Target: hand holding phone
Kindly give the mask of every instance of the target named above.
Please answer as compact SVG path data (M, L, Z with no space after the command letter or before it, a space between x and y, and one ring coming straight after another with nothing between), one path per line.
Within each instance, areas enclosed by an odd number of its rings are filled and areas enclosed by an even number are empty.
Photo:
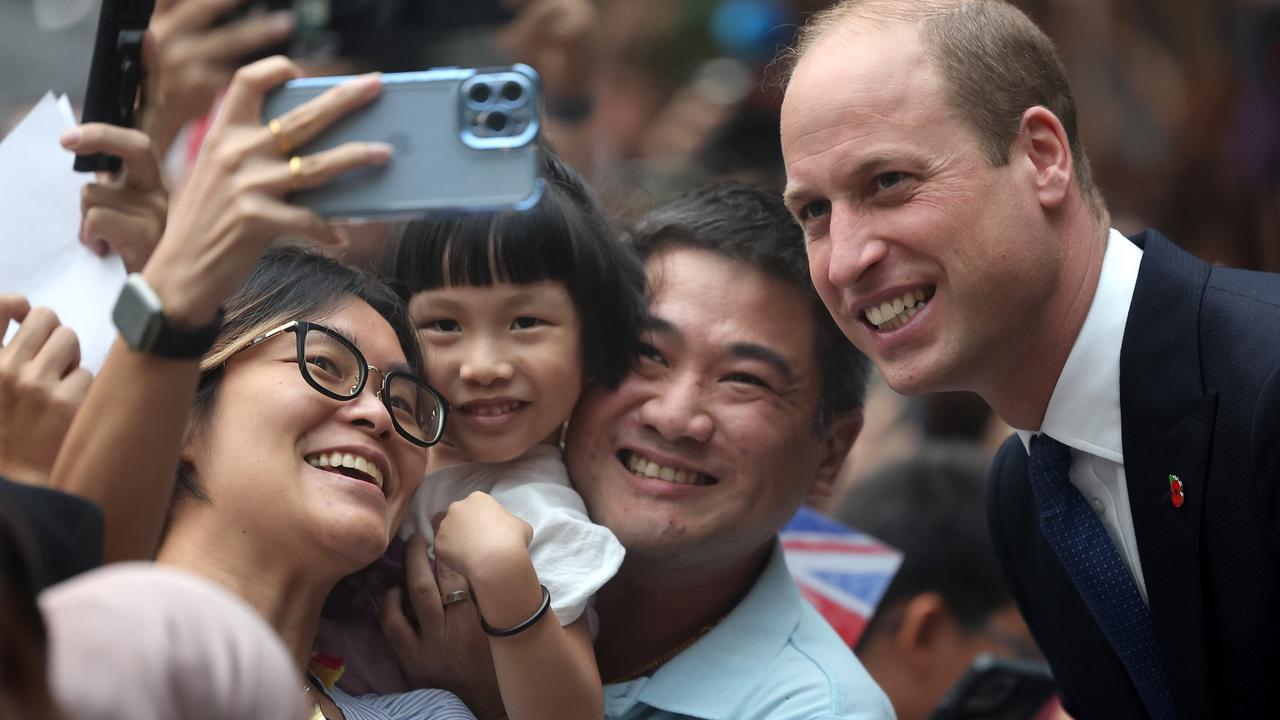
M290 156L281 151L281 136L303 145L357 108L374 100L383 89L378 75L362 76L336 86L277 118L276 133L260 122L264 94L287 80L301 76L301 70L284 57L273 57L241 68L234 77L188 181L170 210L165 233L142 274L160 298L166 317L181 327L202 327L213 321L218 305L246 279L268 244L282 235L337 241L327 221L310 211L284 201L287 192L321 185L343 172L387 162L392 149L383 143L347 142L329 149Z
M82 117L82 123L100 122L123 127L132 127L137 108L142 74L142 54L143 36L152 14L155 0L102 0ZM98 153L77 155L73 168L79 172L117 172L120 166L120 158Z
M150 138L139 130L98 123L92 123L74 128L61 136L63 147L78 153L102 153L122 159L122 171L112 176L82 186L80 241L100 257L114 251L120 256L128 272L140 272L163 234L168 210L168 195Z
M413 217L442 212L529 208L541 195L542 185L538 175L539 79L532 67L518 65L491 69L453 68L383 75L383 92L375 102L343 119L318 136L298 145L296 152L322 152L354 140L384 142L396 149L392 163L351 172L325 185L292 193L289 200L329 217ZM268 123L347 79L339 77L294 80L270 95L263 106L261 120Z

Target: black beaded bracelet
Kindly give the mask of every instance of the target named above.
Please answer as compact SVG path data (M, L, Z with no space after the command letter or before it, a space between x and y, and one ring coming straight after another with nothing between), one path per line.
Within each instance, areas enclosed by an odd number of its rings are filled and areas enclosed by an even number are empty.
M481 615L480 624L485 633L494 637L508 637L521 633L536 624L549 609L551 602L550 592L544 585L540 585L543 596L541 605L532 616L518 624L508 628L494 628L487 623Z

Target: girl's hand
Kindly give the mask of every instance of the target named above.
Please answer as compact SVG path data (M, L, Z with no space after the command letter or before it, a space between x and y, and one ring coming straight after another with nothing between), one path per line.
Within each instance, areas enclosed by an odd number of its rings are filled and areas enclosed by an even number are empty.
M100 176L98 182L85 185L82 190L80 242L100 256L112 251L120 255L128 272L137 272L143 268L164 232L168 205L168 193L163 183L160 168L149 137L142 131L99 123L89 123L67 131L61 138L62 147L80 154L104 153L122 158L122 171L114 176Z
M392 148L384 143L353 142L292 160L282 152L281 141L300 148L344 115L376 98L382 89L379 75L365 75L338 86L277 118L279 139L259 118L266 93L286 81L301 76L301 69L284 57L272 57L241 68L235 74L222 107L188 181L171 210L164 236L143 272L161 299L167 316L181 327L201 327L213 320L219 303L245 280L268 244L284 233L329 242L335 237L327 222L313 211L284 202L287 192L318 186L346 170L387 162Z
M481 577L502 578L504 569L512 567L514 563L529 564L528 545L532 537L532 528L528 523L511 514L489 495L482 492L473 492L463 500L452 503L440 524L435 537L435 549L437 560L460 573L474 586L486 586Z
M602 686L584 616L573 629L564 629L552 610L526 625L545 597L527 548L533 533L529 524L505 511L490 495L476 491L460 502L452 503L436 531L436 560L461 572L470 586L471 600L479 614L494 629L524 625L518 634L488 637L502 703L513 720L533 718L601 718L604 713ZM443 577L439 588L446 596L454 588L445 585ZM455 604L445 608L446 615L454 612Z
M406 613L403 591L395 587L379 602L379 617L382 630L399 661L406 678L415 688L444 688L458 695L481 720L506 716L499 692L488 640L480 628L475 604L472 600L456 601L444 607L442 598L454 591L466 591L466 579L441 564L438 578L432 571L424 538L415 534L407 543L405 562L409 603L415 624Z

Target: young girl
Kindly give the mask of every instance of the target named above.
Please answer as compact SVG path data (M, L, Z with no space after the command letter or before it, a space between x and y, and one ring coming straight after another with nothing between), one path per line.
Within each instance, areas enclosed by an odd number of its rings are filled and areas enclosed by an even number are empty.
M428 361L428 379L451 405L444 441L432 451L427 476L411 504L401 533L433 537L433 525L454 504L479 490L533 529L526 547L502 548L492 513L475 497L445 516L435 539L436 559L467 577L487 632L494 636L497 597L542 599L569 637L546 641L551 658L534 654L504 656L506 637L490 638L502 697L512 718L557 695L554 688L528 686L529 663L539 656L559 666L561 682L600 693L599 678L590 652L589 603L595 592L616 573L625 551L610 531L591 522L561 460L560 434L586 382L618 383L630 367L644 312L642 268L613 234L579 177L548 152L542 161L546 193L538 206L527 212L477 215L411 223L392 263L391 278L406 298ZM569 663L555 657L560 648L584 649L590 663ZM519 625L541 606L525 599L524 612L504 611ZM479 557L483 552L503 555L503 562ZM507 545L523 545L519 531Z

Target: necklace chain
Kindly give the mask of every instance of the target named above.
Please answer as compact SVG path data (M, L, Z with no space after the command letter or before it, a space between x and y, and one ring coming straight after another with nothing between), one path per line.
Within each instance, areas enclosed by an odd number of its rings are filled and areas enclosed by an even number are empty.
M638 669L614 681L615 683L627 682L648 674L670 661L687 649L715 628L723 618L723 616L710 623L701 627L693 634L674 647Z
M314 700L314 708L309 720L328 720L324 712L318 697ZM304 699L309 699L312 695L312 684L314 680L308 672L307 682L304 686Z

